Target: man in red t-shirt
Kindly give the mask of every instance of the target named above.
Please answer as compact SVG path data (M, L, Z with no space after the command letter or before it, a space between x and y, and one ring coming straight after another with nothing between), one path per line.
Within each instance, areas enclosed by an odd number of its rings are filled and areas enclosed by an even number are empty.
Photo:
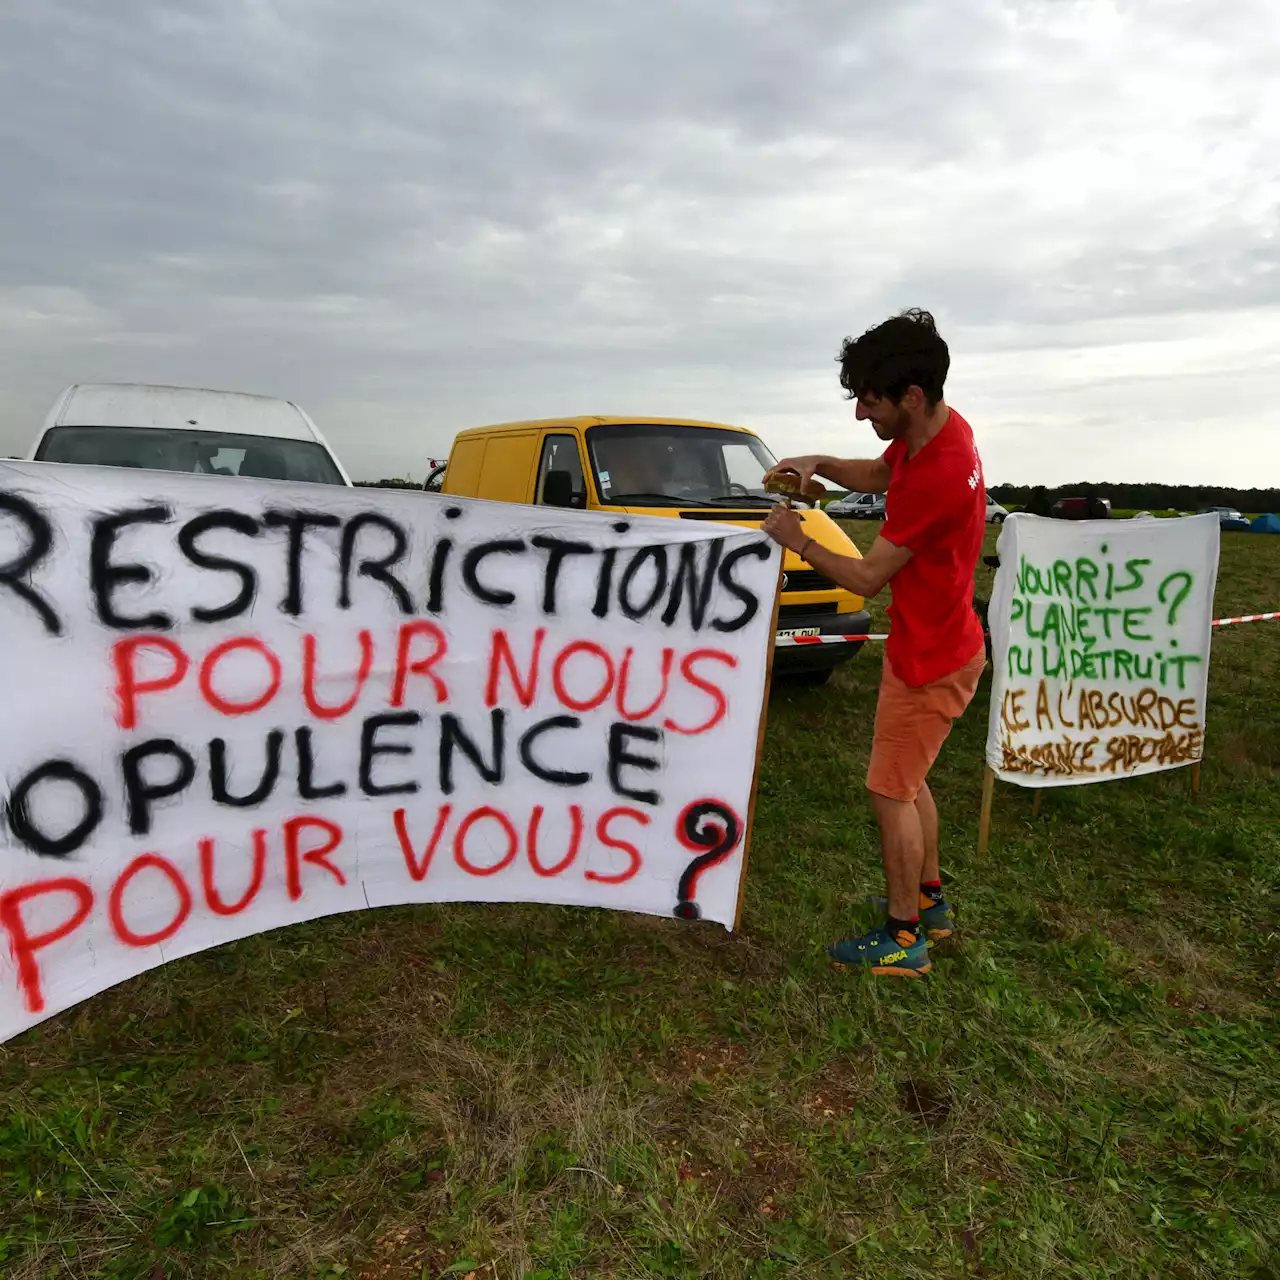
M954 722L972 700L986 661L982 624L972 607L973 577L985 533L986 492L982 467L968 423L942 400L950 355L929 313L913 309L845 342L840 357L842 387L857 402L856 419L867 420L888 448L878 460L853 460L814 455L784 459L771 471L796 471L805 482L817 474L855 492L887 493L885 526L863 559L830 552L808 537L797 515L780 504L763 525L766 533L841 586L868 598L891 585L890 634L886 645L867 782L879 824L888 895L886 923L869 934L835 944L827 950L838 963L870 967L877 974L918 977L931 970L927 942L951 936L955 916L941 889L937 811L925 778Z

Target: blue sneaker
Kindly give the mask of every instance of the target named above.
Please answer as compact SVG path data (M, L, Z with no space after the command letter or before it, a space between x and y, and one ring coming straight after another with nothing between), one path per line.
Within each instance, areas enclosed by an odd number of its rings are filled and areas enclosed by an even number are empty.
M930 945L936 942L952 937L957 927L955 907L944 900L926 909L920 909L920 932ZM865 900L877 909L887 912L888 900L882 897L869 897Z
M831 960L839 967L845 966L868 968L874 975L919 978L930 972L932 967L926 942L922 936L904 930L892 935L883 925L869 933L833 944L827 948Z

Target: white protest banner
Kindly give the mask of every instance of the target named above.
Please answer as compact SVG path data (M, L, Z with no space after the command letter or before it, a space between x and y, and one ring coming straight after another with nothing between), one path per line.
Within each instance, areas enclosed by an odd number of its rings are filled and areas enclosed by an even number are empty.
M1017 513L1006 521L998 543L1000 562L988 614L993 650L993 676L986 761L1000 779L1031 787L1072 785L1132 776L1195 763L1202 757L1212 618L1220 533L1216 514L1189 518L1069 522Z
M42 464L1 464L0 477L0 700L5 716L0 752L0 1041L133 974L225 941L336 912L410 902L473 901L573 904L735 923L780 553L758 530L390 492Z

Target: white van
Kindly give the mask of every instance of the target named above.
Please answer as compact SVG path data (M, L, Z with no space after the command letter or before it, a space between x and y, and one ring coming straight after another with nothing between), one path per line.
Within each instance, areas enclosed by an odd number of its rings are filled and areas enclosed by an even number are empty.
M60 393L28 455L31 460L320 483L351 486L350 478L309 416L292 402L245 393L138 384L75 384Z

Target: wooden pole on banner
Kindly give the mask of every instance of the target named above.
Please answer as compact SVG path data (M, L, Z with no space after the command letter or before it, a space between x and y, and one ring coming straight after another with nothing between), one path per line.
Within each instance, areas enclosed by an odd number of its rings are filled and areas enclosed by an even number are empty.
M753 830L761 764L764 745L776 647L776 640L786 549L780 548L779 569L774 598L762 704L759 722L755 763L749 802L738 897L734 920L734 932L739 930L742 914L751 841Z
M983 783L978 844L978 854L985 857L988 850L991 814L996 776L990 765L985 765ZM1190 772L1190 782L1192 794L1199 795L1201 787L1201 761L1197 761L1192 764ZM1033 797L1032 815L1033 819L1038 817L1043 794L1043 788L1037 788Z
M978 855L983 857L987 856L990 827L990 823L996 775L990 764L984 764L984 771L978 845Z

